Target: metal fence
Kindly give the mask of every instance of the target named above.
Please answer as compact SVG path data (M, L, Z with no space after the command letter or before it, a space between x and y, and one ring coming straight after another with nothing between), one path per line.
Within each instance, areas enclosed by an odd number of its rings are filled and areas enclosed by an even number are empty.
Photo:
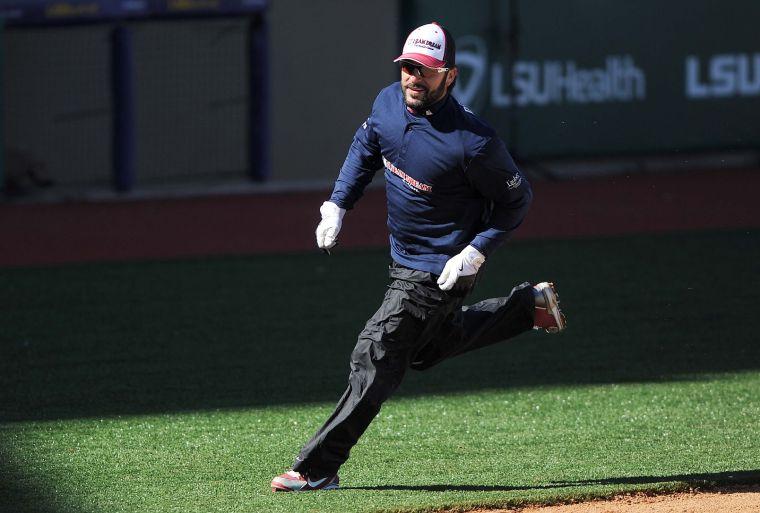
M6 184L32 171L61 186L114 186L119 190L129 190L138 185L217 182L227 180L264 179L268 172L267 152L268 142L266 69L267 65L265 2L233 2L200 3L200 12L183 12L190 3L174 2L53 2L39 1L19 3L14 6L0 5L0 16L5 15L5 27L0 33L3 141ZM129 10L142 4L145 12L136 13Z

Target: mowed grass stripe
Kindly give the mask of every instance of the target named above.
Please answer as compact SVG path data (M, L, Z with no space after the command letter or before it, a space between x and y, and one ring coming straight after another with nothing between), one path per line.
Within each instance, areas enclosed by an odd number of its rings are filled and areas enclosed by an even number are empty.
M360 327L380 302L386 282L384 252L338 252L330 258L315 254L0 270L0 391L0 511L407 511L553 500L612 493L618 490L671 488L698 481L759 480L760 350L751 321L760 252L760 232L734 231L571 241L523 242L508 245L492 258L473 300L503 294L522 280L556 279L570 323L568 333L554 337L536 333L447 362L425 373L410 373L396 396L386 405L343 469L344 489L334 494L275 495L268 491L269 479L289 466L296 451L328 415L345 385L348 356Z
M760 373L738 373L700 381L483 391L478 393L396 399L387 404L342 470L343 490L313 494L273 494L267 485L273 474L282 470L298 447L330 410L330 405L299 406L79 420L16 423L3 429L4 449L24 473L39 472L56 491L47 490L51 503L64 496L84 511L206 511L245 512L420 510L469 506L503 506L529 502L586 497L636 489L675 489L688 481L727 479L720 474L755 470L760 457L758 434Z

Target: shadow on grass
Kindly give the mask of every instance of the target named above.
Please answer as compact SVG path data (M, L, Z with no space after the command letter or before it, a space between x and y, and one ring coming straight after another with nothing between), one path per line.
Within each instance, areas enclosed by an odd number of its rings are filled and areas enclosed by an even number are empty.
M671 482L683 482L693 486L711 487L716 486L724 486L748 484L760 484L760 469L756 470L751 470L731 471L712 473L683 474L666 476L649 476L621 477L579 481L572 483L578 485L596 485L619 484L651 484Z
M387 283L385 251L337 252L330 259L318 254L287 255L167 262L83 265L36 269L0 270L0 391L0 422L88 417L335 401L345 387L349 356L357 334L380 303ZM415 395L550 385L632 382L694 379L707 374L760 369L760 347L750 320L759 278L754 268L760 257L760 232L741 231L633 237L606 240L515 243L493 256L472 301L505 294L517 282L550 278L557 281L569 322L568 332L553 337L535 332L446 362L424 373L409 373L397 394Z
M365 490L382 491L386 490L401 491L414 491L445 492L453 491L460 492L482 492L505 491L528 490L563 488L567 487L567 484L558 484L527 486L517 486L469 485L435 484L430 485L390 485L368 486L358 486L354 487L348 486L341 486L341 490Z
M577 487L592 485L641 485L678 482L692 486L696 486L708 488L713 487L760 483L760 470L747 470L745 471L731 471L715 473L704 473L661 476L643 476L619 477L591 480L553 482L546 485L524 486L512 486L437 484L425 485L402 485L394 484L375 486L342 487L343 490L373 490L377 491L388 490L400 491L457 492L465 492L480 491L484 492L499 491L532 490Z
M11 513L77 513L80 509L71 503L70 499L62 496L56 492L56 487L51 483L44 480L41 476L28 473L21 470L0 454L0 511Z

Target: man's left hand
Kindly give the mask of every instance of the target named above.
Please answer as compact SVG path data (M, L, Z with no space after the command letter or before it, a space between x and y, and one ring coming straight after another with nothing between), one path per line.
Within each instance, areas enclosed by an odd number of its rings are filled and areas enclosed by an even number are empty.
M479 250L469 244L464 250L447 261L441 274L437 281L440 289L446 291L451 290L457 281L461 276L470 276L476 274L486 258Z

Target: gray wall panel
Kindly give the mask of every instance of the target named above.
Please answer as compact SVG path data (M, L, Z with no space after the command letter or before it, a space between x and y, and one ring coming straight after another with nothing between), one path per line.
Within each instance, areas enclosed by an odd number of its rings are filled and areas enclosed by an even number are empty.
M160 22L140 22L132 25L134 36L137 173L139 184L145 184L214 179L244 178L247 171L247 157L248 61L246 56L247 20L243 19Z
M278 181L335 179L342 164L355 131L369 114L373 100L381 89L398 78L397 68L391 61L400 51L398 44L398 1L374 1L329 0L310 2L294 0L273 0L270 14L271 28L271 98L272 180Z
M6 150L11 154L21 151L29 158L43 163L52 179L62 185L107 184L111 179L111 129L112 119L109 77L109 56L108 41L110 25L97 26L33 29L8 29L4 31L3 105L5 113L4 130Z
M271 182L313 181L328 182L336 177L355 131L367 116L377 92L399 76L392 59L399 53L398 2L331 0L312 2L273 0L268 16L270 24L269 86ZM247 17L225 19L159 20L129 22L134 44L136 186L240 180L247 179L248 155L249 67L247 29ZM18 149L47 164L52 178L61 185L110 186L112 179L113 116L110 83L110 23L38 29L28 27L7 29L4 36L3 91L5 140L8 147Z

